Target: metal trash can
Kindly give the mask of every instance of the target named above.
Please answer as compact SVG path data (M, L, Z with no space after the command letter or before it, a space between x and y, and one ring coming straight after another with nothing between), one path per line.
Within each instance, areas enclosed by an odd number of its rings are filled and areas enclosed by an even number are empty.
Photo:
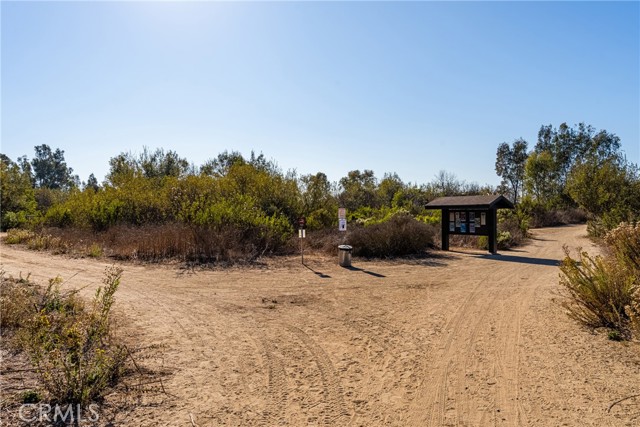
M340 245L338 246L339 252L339 265L343 267L351 267L352 247L353 246L347 245Z

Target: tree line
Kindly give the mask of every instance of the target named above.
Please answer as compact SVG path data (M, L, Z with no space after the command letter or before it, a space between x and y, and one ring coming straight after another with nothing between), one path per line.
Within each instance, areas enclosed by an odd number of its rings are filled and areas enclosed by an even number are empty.
M292 233L296 219L305 215L310 229L332 228L337 225L337 207L347 207L350 221L365 225L385 222L398 213L405 213L423 222L434 223L439 221L438 213L424 210L425 204L436 197L443 196L503 193L515 202L520 222L543 226L553 222L548 213L572 209L582 209L588 214L594 233L611 228L623 221L635 221L640 210L640 181L637 167L626 160L620 148L620 140L616 135L584 124L570 127L563 123L557 128L547 125L541 127L533 150L528 152L528 142L522 139L500 144L497 149L495 168L503 183L498 187L462 181L450 172L440 171L426 184L406 183L395 173L387 173L380 179L370 170L353 170L336 182L330 181L325 173L299 175L294 171L283 172L274 161L253 152L247 157L235 151L221 153L200 165L195 165L173 151L143 149L141 153L121 153L109 160L109 172L101 184L92 173L86 182L81 182L66 163L63 151L44 145L36 146L31 161L25 155L14 161L0 153L1 229L36 226L73 227L103 231L117 224L142 225L176 222L214 230L231 224L239 228L286 237Z
M432 198L445 195L486 194L496 190L491 186L468 183L445 171L440 171L430 183L419 185L405 182L395 173L387 173L379 180L371 170L354 170L334 183L322 172L298 176L294 171L283 172L274 161L253 152L246 158L238 152L226 150L198 167L173 151L143 149L139 154L121 153L109 160L109 172L101 184L92 173L86 183L81 181L66 164L63 151L43 145L35 148L35 157L30 161L24 155L14 162L5 155L0 155L0 170L2 181L2 229L38 225L90 227L98 232L118 223L139 225L172 221L208 223L234 221L252 215L254 221L279 224L286 229L300 216L306 216L308 225L313 230L337 225L336 211L339 206L348 208L350 219L363 222L381 220L397 211L405 211L415 216L428 215L423 206Z
M622 151L619 137L605 130L596 131L592 126L581 123L572 128L563 122L558 128L548 125L540 126L536 145L528 152L528 142L521 138L515 140L510 144L505 142L499 145L496 154L496 172L502 179L501 190L517 203L519 212L530 218L541 220L541 225L545 225L550 212L579 208L587 212L590 234L599 235L623 222L636 222L640 213L640 178L638 166L628 161Z

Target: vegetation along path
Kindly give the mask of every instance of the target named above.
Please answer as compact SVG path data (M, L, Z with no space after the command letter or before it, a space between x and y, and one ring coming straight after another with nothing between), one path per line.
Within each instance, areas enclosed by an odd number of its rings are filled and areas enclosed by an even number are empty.
M423 260L402 262L356 262L353 270L338 267L336 260L309 256L306 268L298 258L270 259L261 267L218 270L183 270L174 266L126 265L116 305L128 320L125 328L141 332L140 345L158 344L156 357L140 363L154 363L166 372L163 385L167 393L161 400L142 400L131 409L116 414L118 425L169 425L316 426L640 426L640 398L630 398L612 406L614 402L640 393L640 352L637 344L608 341L604 335L583 328L567 317L560 303L557 262L563 257L562 244L594 251L583 225L535 230L528 246L493 257L479 251L456 251ZM29 274L39 282L61 274L69 287L89 286L82 291L88 295L99 285L106 263L88 259L73 259L2 246L2 266L9 275Z

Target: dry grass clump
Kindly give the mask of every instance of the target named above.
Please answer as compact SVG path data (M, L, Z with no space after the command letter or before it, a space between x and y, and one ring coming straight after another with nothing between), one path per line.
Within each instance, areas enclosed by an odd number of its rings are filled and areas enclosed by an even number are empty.
M580 251L578 260L571 258L568 248L565 247L566 256L561 265L562 273L560 283L566 289L568 296L565 306L572 317L591 327L607 327L626 339L635 335L640 338L640 225L622 224L605 236L606 249L603 256L591 257L587 252Z
M100 236L110 255L120 259L149 261L176 260L186 262L213 263L227 263L250 262L265 254L277 254L286 250L286 241L279 236L261 227L247 227L243 229L231 225L214 228L190 226L178 223L152 225L140 227L122 226L113 227Z
M259 226L247 226L242 228L235 225L224 225L217 227L195 226L178 223L166 223L141 226L116 225L103 232L66 227L62 228L51 227L36 231L10 229L5 239L6 244L22 244L33 250L47 250L58 254L62 253L76 256L97 258L107 256L122 260L131 260L151 262L174 260L185 262L212 263L236 263L251 262L266 254L287 254L291 249L287 242L288 236L284 236L267 227Z
M37 232L28 230L16 229L10 229L7 233L7 235L4 240L6 244L22 244L26 245L28 249L41 251L46 250L56 253L67 253L70 247L69 243L61 238L45 232Z
M29 281L29 275L24 279L21 275L19 279L7 278L4 271L0 271L0 334L4 338L13 331L24 324L25 316L35 304L38 299L39 289L36 285Z
M34 232L27 230L14 228L7 231L7 234L4 239L5 243L10 244L26 244L35 234Z

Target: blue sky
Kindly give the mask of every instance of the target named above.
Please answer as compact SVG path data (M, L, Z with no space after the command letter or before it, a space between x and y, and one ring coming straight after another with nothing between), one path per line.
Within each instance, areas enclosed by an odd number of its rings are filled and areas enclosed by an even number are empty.
M295 169L301 174L323 171L334 181L354 169L373 169L380 178L384 172L397 172L403 180L425 184L442 168L465 180L498 185L494 164L497 145L523 136L533 149L540 125L584 122L619 135L628 160L640 162L640 2L267 2L224 3L200 2L1 2L1 152L14 159L21 155L34 156L33 146L43 144L64 150L67 162L84 181L92 172L101 180L108 171L108 160L122 152L139 153L143 147L171 149L198 165L226 150L262 152L285 169Z

